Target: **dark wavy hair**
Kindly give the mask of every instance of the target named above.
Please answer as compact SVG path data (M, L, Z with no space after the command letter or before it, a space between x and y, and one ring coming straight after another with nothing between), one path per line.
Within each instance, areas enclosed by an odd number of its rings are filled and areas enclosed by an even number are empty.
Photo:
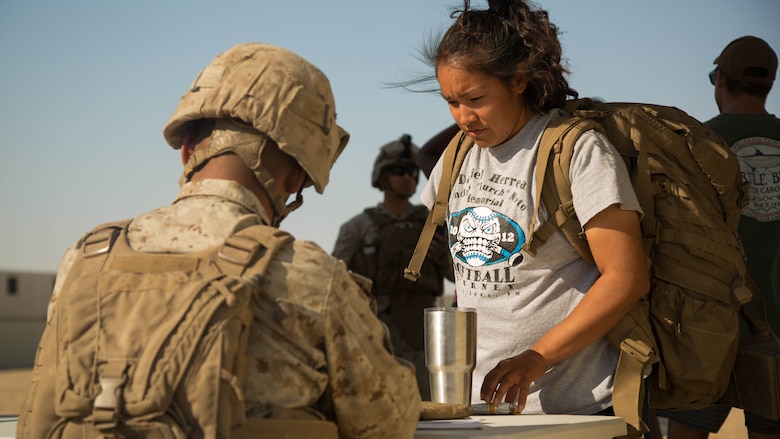
M558 36L558 29L549 19L547 12L533 3L522 0L488 0L488 10L471 9L470 0L464 0L463 8L454 10L450 16L455 20L438 42L427 43L421 51L423 61L435 69L441 64L453 64L468 70L496 77L508 84L520 74L528 80L524 95L528 104L539 112L561 107L569 96L578 97L577 92L570 87L565 77L569 72L562 62L562 51Z

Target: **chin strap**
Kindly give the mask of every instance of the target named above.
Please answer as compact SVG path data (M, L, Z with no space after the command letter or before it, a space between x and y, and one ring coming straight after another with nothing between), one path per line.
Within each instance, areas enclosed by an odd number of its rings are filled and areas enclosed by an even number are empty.
M295 200L285 205L283 201L280 202L281 198L276 196L271 196L274 209L274 213L271 226L275 227L279 227L283 219L284 219L293 211L299 208L303 203L303 198L302 193L303 187L301 187L297 193Z

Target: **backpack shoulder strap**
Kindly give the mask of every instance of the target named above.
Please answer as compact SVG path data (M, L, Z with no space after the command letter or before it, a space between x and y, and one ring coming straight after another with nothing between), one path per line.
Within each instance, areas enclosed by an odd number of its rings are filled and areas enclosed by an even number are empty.
M113 245L120 233L125 230L132 220L125 220L110 222L99 225L88 232L79 240L76 246L79 250L79 254L88 258L107 254Z
M603 131L600 125L594 120L564 114L552 120L542 134L537 155L535 174L535 213L543 202L548 212L548 220L536 228L533 220L529 228L529 239L522 247L533 256L540 246L550 238L556 229L560 230L584 260L594 261L574 210L569 174L571 160L576 142L582 133L593 129Z
M404 277L414 282L421 277L421 268L437 226L444 225L450 193L466 155L475 142L462 131L458 131L446 148L443 155L442 172L434 205L429 212L408 267L404 271Z
M217 253L217 264L222 272L240 277L250 271L254 274L263 274L276 253L285 245L294 240L294 236L287 232L271 226L263 225L255 225L244 229L229 237L220 248Z
M105 266L111 252L110 251L114 245L124 233L131 220L129 219L105 223L94 228L81 237L76 245L76 257L64 283L63 289L66 289L71 280L74 280L86 273L96 273L101 271Z
M208 275L221 273L239 276L250 270L255 273L263 273L276 252L285 244L295 239L289 233L267 225L253 225L231 235L215 250L209 250L188 254L140 253L132 251L125 239L117 239L131 221L128 220L101 225L86 235L80 242L82 249L81 253L89 259L102 254L101 264L115 243L118 247L108 264L113 269L130 269L137 272L158 273L182 270L189 271L198 270ZM209 264L212 259L216 265L216 270L209 266L199 266L199 264ZM94 271L100 271L98 265ZM213 253L213 258L206 257Z

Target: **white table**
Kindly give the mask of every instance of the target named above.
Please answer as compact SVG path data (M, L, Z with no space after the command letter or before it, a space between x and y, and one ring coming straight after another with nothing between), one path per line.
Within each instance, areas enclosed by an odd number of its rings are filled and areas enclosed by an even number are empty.
M0 439L11 439L15 438L15 433L17 422L16 423L17 418L14 416L0 416Z
M447 438L476 439L486 438L495 439L510 439L514 438L535 439L607 439L626 434L626 424L620 417L593 416L555 415L494 415L492 416L473 416L469 419L480 421L483 426L479 429L433 430L416 430L415 439L434 439ZM16 420L15 416L10 418L0 418L0 439L11 439L15 438Z
M621 417L601 416L550 415L493 415L491 416L473 416L469 419L481 421L482 427L478 429L426 430L418 429L415 435L415 439L437 439L446 438L479 439L483 438L498 439L510 439L515 438L534 439L607 439L627 434L626 422Z

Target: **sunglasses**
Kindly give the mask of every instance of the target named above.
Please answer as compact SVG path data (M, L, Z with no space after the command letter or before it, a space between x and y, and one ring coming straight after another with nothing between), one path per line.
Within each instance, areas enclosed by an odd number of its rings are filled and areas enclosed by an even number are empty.
M398 176L402 176L408 174L415 178L418 174L418 168L411 166L391 166L386 169L391 175Z
M718 70L716 67L714 70L710 72L708 76L710 81L713 86L716 85L717 81L717 74Z

